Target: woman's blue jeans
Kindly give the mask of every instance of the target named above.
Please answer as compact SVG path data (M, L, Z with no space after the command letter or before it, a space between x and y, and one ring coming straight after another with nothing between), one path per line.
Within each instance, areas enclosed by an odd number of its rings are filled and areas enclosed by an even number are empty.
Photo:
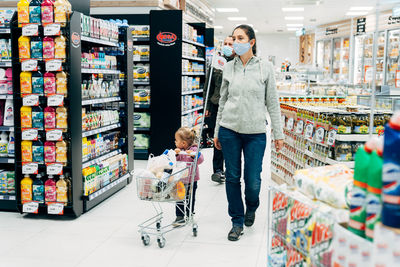
M261 185L261 177L262 165L266 144L266 134L241 134L223 127L220 127L218 138L221 144L226 166L226 191L228 202L228 211L234 226L243 227L244 221L244 208L241 189L241 169L242 163L241 156L243 150L244 158L244 172L245 194L245 201L247 212L255 212L259 205L259 196Z

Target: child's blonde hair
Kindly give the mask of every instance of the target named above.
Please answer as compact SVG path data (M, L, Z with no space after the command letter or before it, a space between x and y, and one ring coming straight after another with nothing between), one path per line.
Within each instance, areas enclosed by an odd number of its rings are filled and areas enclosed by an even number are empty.
M180 127L176 132L176 133L182 140L187 142L189 147L193 145L195 142L197 134L197 132L195 128L184 127Z

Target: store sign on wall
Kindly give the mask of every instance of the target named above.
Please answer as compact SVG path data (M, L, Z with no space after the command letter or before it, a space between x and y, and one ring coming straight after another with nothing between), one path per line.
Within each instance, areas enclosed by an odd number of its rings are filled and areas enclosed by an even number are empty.
M177 39L177 35L173 33L169 32L161 32L157 35L156 40L157 38L157 43L161 46L171 46L175 45L175 43Z
M397 17L389 16L388 21L388 25L399 24L400 24L400 17Z
M359 18L361 19L357 19L357 34L361 34L365 33L366 29L366 18Z
M338 28L326 28L326 33L327 37L329 35L333 35L338 33Z

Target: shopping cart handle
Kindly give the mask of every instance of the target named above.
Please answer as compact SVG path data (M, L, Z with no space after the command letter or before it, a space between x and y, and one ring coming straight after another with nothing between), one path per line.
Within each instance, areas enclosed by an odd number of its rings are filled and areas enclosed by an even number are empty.
M188 153L185 151L181 151L177 154L182 155L186 155L195 157L196 156L196 152ZM201 153L200 151L198 154L198 159L200 157Z

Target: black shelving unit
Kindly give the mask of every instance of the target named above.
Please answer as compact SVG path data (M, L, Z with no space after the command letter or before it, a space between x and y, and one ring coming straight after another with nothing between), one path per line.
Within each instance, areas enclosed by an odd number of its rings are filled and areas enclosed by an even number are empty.
M63 168L63 172L71 174L72 184L72 198L64 209L64 214L77 217L92 208L124 187L131 181L131 173L133 169L133 152L128 148L133 146L133 103L128 99L133 99L132 53L128 50L132 50L132 39L129 31L121 29L119 41L125 43L124 56L118 56L118 71L99 69L94 70L81 68L81 58L82 52L86 52L93 47L105 47L110 46L117 47L118 43L82 36L81 30L81 13L74 11L66 27L62 28L62 32L67 40L67 59L63 64L63 69L68 75L68 95L63 101L68 110L68 131L63 133L63 138L68 141L68 163ZM87 196L83 196L84 186L82 172L83 168L102 161L119 153L128 154L128 173L114 180L109 184ZM120 95L116 97L110 97L98 99L82 99L81 85L85 75L89 76L95 73L120 77L120 73L124 73L125 81L120 84ZM18 209L22 214L23 210L20 193L20 182L23 176L21 152L22 130L20 126L20 109L23 104L20 92L19 75L21 71L21 66L17 55L13 60L13 70L14 104L16 127L16 176ZM117 131L121 133L120 138L125 140L119 149L101 155L94 159L82 163L82 138L100 133L105 133L109 131ZM82 108L93 109L100 109L100 105L116 107L120 107L120 122L88 131L82 131ZM17 22L14 18L12 29L12 54L18 55L18 44L17 39L22 35L21 28L17 28ZM38 213L47 214L49 208L44 204L40 204ZM45 166L39 166L39 172L46 172ZM45 132L39 129L39 135L45 136ZM44 99L40 97L41 104Z

